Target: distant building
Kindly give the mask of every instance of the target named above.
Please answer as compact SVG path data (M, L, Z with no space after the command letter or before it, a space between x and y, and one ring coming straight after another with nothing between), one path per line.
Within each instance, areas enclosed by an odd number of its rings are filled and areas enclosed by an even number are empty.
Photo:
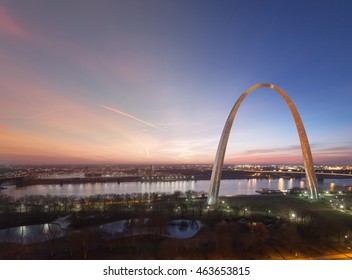
M155 172L154 165L150 165L150 169L148 171L147 169L146 175L149 176L154 176Z

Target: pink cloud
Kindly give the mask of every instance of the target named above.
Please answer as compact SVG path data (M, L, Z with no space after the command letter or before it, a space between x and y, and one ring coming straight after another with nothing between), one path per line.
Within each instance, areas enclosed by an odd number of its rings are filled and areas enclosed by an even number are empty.
M294 164L299 163L303 163L303 157L301 151L300 146L296 145L297 146L292 146L276 148L260 149L256 149L244 151L236 154L230 154L225 160L226 163L241 164L239 163L250 164L283 163ZM346 164L351 164L352 151L350 146L336 146L332 147L320 148L319 149L319 145L312 145L313 147L312 151L314 163L317 164L333 164L337 163ZM314 146L318 146L318 147L314 148Z
M22 27L14 18L5 8L0 6L0 32L3 32L9 35L22 39L27 37L28 35Z

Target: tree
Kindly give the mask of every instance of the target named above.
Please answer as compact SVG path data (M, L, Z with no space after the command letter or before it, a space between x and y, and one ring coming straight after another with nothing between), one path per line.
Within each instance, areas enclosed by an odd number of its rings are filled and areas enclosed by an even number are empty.
M56 241L60 234L61 234L61 230L60 229L57 225L51 224L45 224L44 227L44 234L45 232L48 240L49 240L50 250L50 257L53 257L55 253L55 247Z

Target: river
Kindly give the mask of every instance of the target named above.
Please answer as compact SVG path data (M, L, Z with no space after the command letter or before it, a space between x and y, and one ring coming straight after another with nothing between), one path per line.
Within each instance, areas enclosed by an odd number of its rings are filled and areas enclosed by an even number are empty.
M102 194L148 193L172 193L176 191L185 192L189 190L193 190L199 192L208 192L210 180L201 180L199 181L183 181L161 182L138 182L110 183L95 183L73 184L36 185L23 187L5 186L7 189L1 190L1 194L5 194L15 198L22 197L28 195L39 195L66 196L72 196L81 197ZM241 179L221 180L220 196L237 195L247 195L258 194L254 191L264 188L269 188L273 190L287 190L293 187L305 187L305 180L285 179L282 178L278 179ZM352 185L352 178L350 179L326 179L323 181L319 181L319 189L324 189L329 190L335 187L340 186Z

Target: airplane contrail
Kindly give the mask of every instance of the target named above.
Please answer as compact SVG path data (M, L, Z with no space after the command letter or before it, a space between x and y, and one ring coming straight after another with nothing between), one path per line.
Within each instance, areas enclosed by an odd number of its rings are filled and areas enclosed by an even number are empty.
M133 116L129 114L114 108L109 107L104 105L99 104L99 106L105 109L116 113L132 119L139 122L144 124L155 128L164 131L168 131L155 125L151 123L138 118Z
M38 118L51 114L62 111L68 108L74 107L75 106L70 106L68 107L67 107L59 109L49 111L45 112L44 112L37 114L21 119L13 121L13 123L16 123L25 121L34 119Z

